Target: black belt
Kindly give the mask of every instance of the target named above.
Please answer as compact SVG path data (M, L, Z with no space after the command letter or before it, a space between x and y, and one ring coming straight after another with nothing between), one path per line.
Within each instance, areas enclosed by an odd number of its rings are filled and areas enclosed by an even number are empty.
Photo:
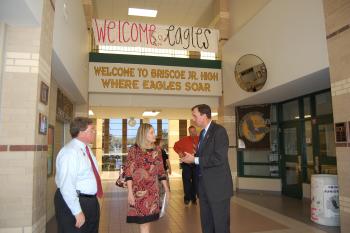
M81 191L77 191L78 196L80 197L91 198L95 198L96 196L96 194L92 195L88 194L83 194L79 192ZM60 191L59 187L57 190L58 191Z
M93 195L85 194L80 193L79 196L79 197L90 198L96 198L96 194Z
M76 191L79 197L91 198L95 198L96 196L96 194L93 194L95 195L81 193L78 189L77 191Z

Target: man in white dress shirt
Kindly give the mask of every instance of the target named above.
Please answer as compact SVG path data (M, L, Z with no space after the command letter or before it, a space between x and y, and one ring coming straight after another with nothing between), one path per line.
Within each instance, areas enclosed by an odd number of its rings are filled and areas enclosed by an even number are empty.
M70 125L70 132L73 139L60 150L56 160L56 173L55 180L58 188L54 199L56 216L58 228L58 233L97 233L99 226L100 209L97 197L101 198L103 194L101 180L98 171L97 161L88 145L94 142L96 131L91 119L80 117L76 117Z

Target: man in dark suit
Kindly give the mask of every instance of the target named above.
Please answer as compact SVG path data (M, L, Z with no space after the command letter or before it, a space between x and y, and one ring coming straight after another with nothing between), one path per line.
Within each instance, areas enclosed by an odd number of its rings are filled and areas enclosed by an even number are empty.
M209 106L205 104L193 106L192 111L193 120L197 126L202 128L198 145L198 149L195 155L185 152L186 156L181 159L182 162L189 163L194 163L198 166L199 185L198 189L200 208L201 224L203 233L230 233L230 200L233 195L233 185L231 173L228 161L228 150L229 142L227 133L224 127L211 121L211 110Z

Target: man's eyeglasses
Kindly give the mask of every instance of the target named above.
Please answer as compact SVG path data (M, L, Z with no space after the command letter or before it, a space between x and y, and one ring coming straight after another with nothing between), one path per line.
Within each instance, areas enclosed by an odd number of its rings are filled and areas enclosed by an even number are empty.
M93 133L96 133L96 129L88 129L83 132Z

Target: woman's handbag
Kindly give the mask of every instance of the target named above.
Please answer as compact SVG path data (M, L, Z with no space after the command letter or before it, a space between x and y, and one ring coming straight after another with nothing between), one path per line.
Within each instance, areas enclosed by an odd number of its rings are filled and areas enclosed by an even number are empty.
M117 179L115 184L117 185L115 186L118 186L122 188L126 188L127 187L127 183L125 177L125 173L123 168L123 164L120 168L119 175L118 179Z

